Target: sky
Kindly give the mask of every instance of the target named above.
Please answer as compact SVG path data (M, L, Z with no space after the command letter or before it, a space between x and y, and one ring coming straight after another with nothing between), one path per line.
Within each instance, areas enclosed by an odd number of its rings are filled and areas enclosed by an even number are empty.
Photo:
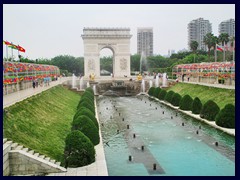
M214 35L218 36L218 25L223 21L231 18L235 19L235 4L3 4L3 39L21 46L26 49L26 53L19 53L24 57L34 60L44 58L50 59L59 55L70 55L76 57L83 57L84 53L83 48L83 41L81 37L84 27L121 27L126 27L130 28L130 34L133 35L130 41L130 50L131 54L137 54L137 27L153 27L153 50L155 55L167 55L169 50L175 50L175 52L188 48L187 45L188 33L187 26L190 21L201 17L209 21L212 25L212 30ZM3 47L3 57L6 57L7 52L4 44ZM108 50L103 50L100 54L110 55ZM17 57L18 53L16 50L13 50L13 55ZM10 48L8 52L9 58L12 54Z

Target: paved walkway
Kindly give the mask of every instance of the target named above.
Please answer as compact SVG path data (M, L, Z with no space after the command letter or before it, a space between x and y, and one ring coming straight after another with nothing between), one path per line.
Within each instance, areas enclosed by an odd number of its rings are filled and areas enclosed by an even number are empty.
M3 108L10 106L31 96L35 95L44 91L59 84L61 84L65 81L70 79L69 77L65 77L60 79L60 78L56 81L52 81L49 86L38 86L38 88L30 88L22 90L12 93L8 94L3 96Z

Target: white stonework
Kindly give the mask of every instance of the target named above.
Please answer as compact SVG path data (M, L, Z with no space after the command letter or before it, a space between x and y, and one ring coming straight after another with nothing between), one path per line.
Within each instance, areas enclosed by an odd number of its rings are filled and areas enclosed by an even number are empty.
M98 79L100 76L100 51L104 48L109 48L113 53L113 71L114 77L119 77L130 76L130 39L133 35L130 35L130 28L84 28L82 36L84 45L84 65L85 77L89 77L93 73Z

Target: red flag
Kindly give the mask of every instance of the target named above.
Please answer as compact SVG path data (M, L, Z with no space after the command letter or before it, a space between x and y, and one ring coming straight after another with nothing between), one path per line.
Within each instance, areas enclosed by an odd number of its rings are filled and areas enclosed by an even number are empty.
M18 45L17 47L19 51L24 52L25 52L25 49L22 47Z
M7 41L3 41L4 44L7 45L11 45L11 43Z

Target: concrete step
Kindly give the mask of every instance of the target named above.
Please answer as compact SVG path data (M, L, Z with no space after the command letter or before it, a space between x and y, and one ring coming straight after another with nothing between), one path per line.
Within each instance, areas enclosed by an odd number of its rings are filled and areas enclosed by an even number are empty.
M11 146L11 150L14 150L18 145L18 143L13 143Z
M8 144L12 144L14 142L10 141L7 141L4 143Z
M49 161L50 161L50 157L45 157L44 160Z
M3 145L6 141L7 143L7 138L4 138L3 141Z
M56 160L50 160L50 162L55 164Z
M33 155L34 154L34 150L30 150L28 153Z
M16 147L15 150L22 150L24 148L22 147L24 146L20 145Z
M23 148L22 150L26 152L30 151L29 150L28 148Z
M60 166L61 162L55 162L56 165Z
M34 153L33 155L37 157L39 156L39 153Z
M38 157L44 159L45 157L45 155L41 155Z

